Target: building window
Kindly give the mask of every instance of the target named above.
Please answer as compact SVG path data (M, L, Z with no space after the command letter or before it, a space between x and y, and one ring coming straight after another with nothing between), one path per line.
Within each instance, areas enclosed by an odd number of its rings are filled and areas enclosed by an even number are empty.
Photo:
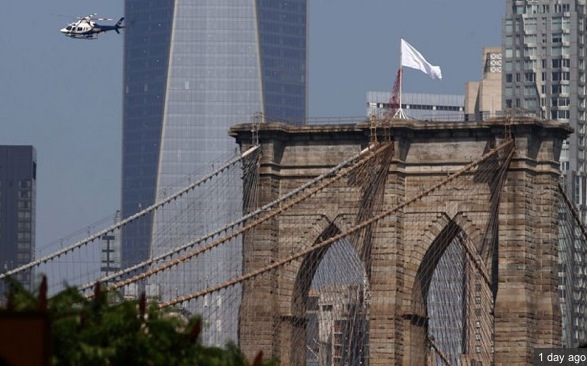
M523 43L528 44L535 44L536 42L536 35L534 34L530 34L532 35L526 35L524 38L525 42Z
M580 186L581 181L580 176L575 176L574 193L574 202L576 203L580 203L580 192L581 184Z
M553 97L555 98L551 98L551 103L552 107L562 107L569 106L570 100L570 98L566 97Z
M31 212L29 211L19 211L17 216L19 220L24 219L31 219Z
M558 31L562 30L562 18L558 17L553 17L551 20L551 31Z
M536 90L534 85L524 86L524 95L527 96L534 96L535 94L535 90Z
M560 81L561 79L561 77L560 72L552 72L551 75L551 80L554 81Z
M561 67L561 59L552 59L551 64L552 64L552 68L553 68L557 69Z
M525 47L524 51L524 55L528 57L533 57L537 55L537 51L536 47Z
M562 47L560 46L553 46L551 50L551 54L553 57L557 57L562 55Z
M533 14L537 13L538 9L538 5L534 4L529 4L527 5L526 6L526 13L529 14Z
M553 118L556 119L563 119L568 120L570 117L570 112L567 110L559 110L557 111L553 111L553 114L556 113L556 116L553 115ZM581 146L585 144L581 144L581 140L579 140L579 145Z
M551 93L553 94L557 94L561 93L561 85L551 85Z
M527 32L535 32L536 30L537 19L535 18L526 18L528 19L524 19L524 30Z
M525 75L525 81L530 82L534 82L536 81L535 74L534 72L526 72Z
M17 261L20 263L29 263L31 258L30 253L23 253L19 252L18 254L17 252Z
M524 68L527 69L535 69L536 67L536 60L534 59L528 59L524 61Z
M19 232L17 236L19 241L30 241L31 238L30 233L26 232Z
M570 29L570 18L566 17L564 18L562 18L562 30L567 31L571 30Z
M535 98L528 98L527 100L526 98L524 102L526 110L527 109L533 109L537 107L538 106L537 99Z

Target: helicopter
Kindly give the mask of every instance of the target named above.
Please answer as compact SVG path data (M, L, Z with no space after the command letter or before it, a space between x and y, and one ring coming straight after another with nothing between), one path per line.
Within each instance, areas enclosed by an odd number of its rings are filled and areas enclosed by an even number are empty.
M99 34L105 32L113 30L120 34L119 30L126 27L123 25L124 17L121 17L117 23L113 25L104 25L96 23L96 21L110 21L110 18L101 18L96 16L97 14L96 13L83 17L79 17L76 21L69 24L59 31L66 36L77 39L84 39L88 40L92 39L96 39Z

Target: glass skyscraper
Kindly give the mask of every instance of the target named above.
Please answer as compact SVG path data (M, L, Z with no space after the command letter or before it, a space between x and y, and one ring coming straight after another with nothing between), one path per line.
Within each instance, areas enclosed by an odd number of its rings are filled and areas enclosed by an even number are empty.
M203 0L197 1L175 0L125 0L124 88L122 188L122 218L127 217L149 206L169 193L168 189L196 172L205 173L213 171L213 163L235 152L237 145L228 135L229 126L250 121L258 112L266 119L298 124L304 123L307 103L307 51L307 9L306 0ZM155 214L148 218L137 221L123 230L121 250L122 267L127 267L185 242L162 242L163 232L171 221L178 227L178 220L172 215ZM192 235L203 234L208 228L198 224L203 215L220 226L227 212L241 212L241 199L215 198L218 202L207 204L208 211L183 220L185 231ZM215 259L215 265L220 268L227 259L241 263L241 258L233 258L233 253ZM200 281L209 275L200 273L194 281ZM201 208L198 202L192 202L196 211Z
M0 273L2 273L33 261L35 256L35 227L36 205L36 149L32 146L6 146L0 146ZM33 290L33 269L17 273L15 279L19 281L29 290ZM2 304L5 293L5 282L0 280L0 304Z

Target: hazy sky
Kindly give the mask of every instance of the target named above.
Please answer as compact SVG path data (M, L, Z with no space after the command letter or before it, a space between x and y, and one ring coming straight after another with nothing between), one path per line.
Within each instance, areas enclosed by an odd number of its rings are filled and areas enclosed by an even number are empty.
M2 0L0 9L0 145L33 145L37 151L37 249L116 212L120 204L122 104L122 56L123 36L110 31L93 41L73 40L60 34L58 30L77 17L96 12L101 16L117 19L123 15L123 0L78 1ZM501 22L506 0L309 0L309 117L365 116L366 91L390 91L399 62L400 37L404 38L422 53L429 62L442 67L443 81L433 80L417 70L406 69L404 75L404 92L463 94L465 81L481 78L481 53L484 46L501 46Z

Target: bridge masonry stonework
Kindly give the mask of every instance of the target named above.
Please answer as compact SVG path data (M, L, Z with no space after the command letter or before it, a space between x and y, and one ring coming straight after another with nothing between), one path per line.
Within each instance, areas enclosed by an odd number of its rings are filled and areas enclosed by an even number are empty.
M438 245L441 232L449 225L456 224L477 248L482 237L494 237L495 246L486 253L480 253L492 281L494 302L493 311L493 363L501 364L531 365L534 348L560 347L562 334L557 271L557 196L560 173L558 161L563 140L572 132L569 127L552 121L517 118L463 123L404 120L378 121L377 128L370 122L348 125L316 125L292 126L278 123L233 125L230 132L244 152L258 140L261 150L257 191L259 207L271 202L369 146L373 140L392 140L393 155L386 172L382 206L392 207L416 195L425 187L430 187L448 174L476 160L510 136L515 140L514 152L500 187L498 207L493 210L490 201L493 193L486 181L479 182L475 202L445 191L433 192L426 202L415 203L378 223L370 234L371 246L368 257L362 257L368 276L370 292L368 360L371 366L404 365L424 365L428 359L429 347L425 326L416 319L427 319L419 275L432 245ZM239 316L239 344L250 358L261 349L266 356L279 358L281 365L305 365L305 301L309 287L299 280L306 274L313 275L314 269L305 258L289 265L285 273L266 275L244 284L241 309L255 309ZM245 237L243 243L243 272L250 273L302 248L292 248L293 236L304 247L311 246L330 230L341 231L353 225L361 210L363 185L339 182L276 217ZM304 231L294 226L292 217L306 217L313 229ZM429 220L429 232L420 233L422 216L425 211ZM355 249L361 254L364 243L353 242ZM493 216L496 225L488 225Z

